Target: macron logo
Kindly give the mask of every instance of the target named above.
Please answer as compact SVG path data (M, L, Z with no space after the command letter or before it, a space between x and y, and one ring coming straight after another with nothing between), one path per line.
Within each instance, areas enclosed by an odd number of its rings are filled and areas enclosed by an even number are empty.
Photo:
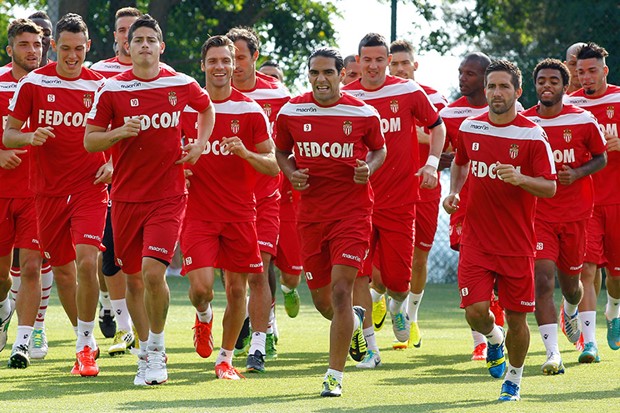
M151 251L158 252L165 254L168 254L168 250L162 247L150 246L147 249Z

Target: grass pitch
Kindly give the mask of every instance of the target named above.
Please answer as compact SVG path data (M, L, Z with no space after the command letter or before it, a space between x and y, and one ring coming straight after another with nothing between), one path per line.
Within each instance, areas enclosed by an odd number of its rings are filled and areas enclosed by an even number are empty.
M0 405L3 412L92 412L129 411L280 412L492 412L552 412L586 410L593 412L618 412L620 404L620 353L609 349L605 340L604 291L600 298L597 334L601 363L589 365L577 364L578 354L560 332L560 345L567 374L550 377L541 375L540 366L545 360L545 353L533 316L529 316L532 338L522 385L522 402L502 404L496 403L502 381L490 377L483 362L471 361L472 340L462 312L458 307L458 293L455 285L428 285L420 311L420 326L423 335L422 348L397 351L391 349L393 336L389 319L377 336L383 365L373 370L358 370L352 360L347 363L343 385L343 396L339 398L320 398L319 394L327 363L329 323L313 307L305 283L301 287L302 307L297 319L288 319L282 305L282 296L278 290L279 357L266 363L267 373L247 375L247 380L235 382L216 380L214 374L215 353L207 360L201 359L194 351L192 343L193 310L187 298L188 281L182 278L169 278L171 303L166 330L169 382L164 385L144 388L132 386L136 365L134 355L110 358L105 351L111 343L111 339L104 339L97 328L97 339L103 354L98 361L102 373L96 378L73 377L69 374L74 358L74 333L54 293L45 319L51 349L45 360L35 360L25 371L5 368L17 325L16 317L11 323L8 346L0 355ZM221 320L225 303L223 289L218 281L214 309L214 339L217 347L221 339ZM235 359L233 364L243 372L246 359Z

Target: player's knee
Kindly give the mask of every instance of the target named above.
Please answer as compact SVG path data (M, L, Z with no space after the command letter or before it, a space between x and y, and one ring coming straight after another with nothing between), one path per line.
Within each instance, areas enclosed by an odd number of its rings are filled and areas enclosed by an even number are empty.
M189 292L189 296L190 300L194 305L208 302L212 302L214 296L213 293L213 289L204 284L199 284L195 283L190 286Z
M317 310L326 318L331 320L333 314L333 310L331 302L328 296L324 294L320 295L313 295L313 302Z

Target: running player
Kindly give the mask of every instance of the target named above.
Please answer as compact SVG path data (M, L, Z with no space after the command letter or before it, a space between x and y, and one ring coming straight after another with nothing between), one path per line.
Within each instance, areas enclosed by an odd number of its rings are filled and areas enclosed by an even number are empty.
M608 84L607 80L608 68L605 62L608 52L597 44L589 43L577 50L577 72L582 88L573 94L568 101L589 111L596 117L606 140L608 163L604 169L593 175L595 191L593 216L588 225L588 235L585 261L582 276L584 295L579 307L579 316L583 327L584 349L579 358L581 362L599 361L597 345L595 336L596 314L596 291L594 285L597 267L606 268L607 304L605 313L607 326L607 341L610 348L617 351L620 347L620 238L616 229L620 227L620 195L615 184L620 181L620 141L618 133L620 122L620 87Z
M6 346L8 325L14 310L17 310L18 324L16 337L8 364L10 368L26 368L30 365L29 345L41 297L40 271L42 259L39 247L34 208L34 195L24 184L28 179L30 157L27 149L7 149L0 143L0 308L0 351ZM24 19L18 19L11 22L8 29L8 41L7 52L12 61L11 70L0 76L0 132L4 130L4 124L9 113L9 102L16 90L19 79L40 66L42 51L42 31L33 21ZM23 287L17 296L13 308L8 294L11 287L10 269L14 247L19 249L20 277Z
M281 169L294 188L301 191L301 198L298 224L302 246L303 263L307 280L315 306L323 316L331 321L329 367L325 376L321 396L328 397L340 396L342 391L342 377L346 359L348 343L354 333L360 336L364 315L363 307L352 307L352 292L357 273L361 268L369 243L373 195L368 179L383 163L386 153L379 119L375 110L349 95L340 93L340 83L345 76L343 60L338 51L332 48L321 48L314 51L309 58L309 80L313 90L295 98L282 109L277 119L276 156Z
M108 213L103 241L106 250L102 253L100 272L104 279L100 280L100 291L99 300L101 307L99 313L99 325L105 337L114 337L113 343L107 352L112 356L125 353L130 346L134 345L135 339L132 329L132 322L129 313L125 296L126 284L126 277L121 268L116 263L114 257L114 249L113 234L111 222L111 199L108 205ZM118 9L115 15L115 26L114 37L115 43L120 45L117 56L93 64L90 68L108 78L132 69L132 63L127 44L129 28L142 14L138 9L131 7Z
M204 149L213 128L214 112L209 97L194 79L160 66L159 61L165 47L159 25L150 15L144 15L137 19L129 28L128 43L133 65L131 70L109 79L97 94L84 137L84 146L91 152L104 151L111 147L115 171L111 196L113 200L112 221L117 262L127 276L127 302L140 339L140 352L138 358L138 370L134 381L136 385L165 383L167 377L164 330L169 302L169 291L165 277L165 270L171 259L179 236L187 199L182 163L195 163ZM181 147L181 113L187 104L198 111L198 137L196 141Z
M590 175L604 167L606 162L605 142L596 120L590 113L580 108L562 103L565 91L569 87L570 75L566 66L556 59L545 59L534 68L534 83L539 103L522 114L544 128L552 150L558 173L558 184L555 196L549 199L541 198L537 203L535 226L537 252L535 261L536 301L535 315L547 354L547 360L542 366L543 375L552 375L565 373L558 345L557 316L553 299L556 268L560 286L562 290L565 330L572 343L579 339L580 331L577 307L583 295L583 288L580 277L586 245L586 225L592 213L594 198L594 189Z
M276 285L275 272L268 273L272 258L276 255L279 230L280 186L280 176L273 177L263 174L257 176L255 193L257 204L257 231L263 266L263 274L249 274L248 279L250 294L248 306L249 319L253 333L249 345L258 345L264 355L266 350L260 345L263 341L262 335L266 334L267 357L274 357L276 353L277 328L275 324L275 291ZM235 69L233 75L233 86L247 96L254 100L262 107L270 122L271 130L281 107L290 99L289 94L283 84L266 75L257 75L256 64L259 54L260 42L257 34L249 28L235 27L226 34L234 43L236 49L235 60Z
M77 359L72 372L84 376L97 376L99 369L95 361L99 351L93 333L98 291L97 278L97 255L101 245L106 212L107 194L105 182L110 179L111 169L102 154L87 154L81 142L86 115L93 102L94 93L102 83L103 77L81 66L90 45L86 24L79 15L69 13L61 18L57 24L52 45L58 56L58 63L51 63L32 72L20 82L10 105L10 112L3 138L6 147L21 147L32 144L32 158L30 176L30 188L36 193L35 204L40 244L53 269L61 301L78 337L76 345ZM25 133L20 129L28 119L33 132Z
M386 75L386 70L391 60L388 44L384 37L375 33L369 33L360 41L357 59L361 66L362 78L345 86L343 90L363 100L377 109L381 118L382 131L385 135L387 150L386 164L371 180L373 190L376 196L372 219L372 235L369 254L359 278L356 282L354 301L364 307L368 313L372 312L372 299L368 284L372 270L373 260L377 259L382 281L391 299L388 308L391 318L394 335L399 343L407 343L410 336L410 323L407 311L407 301L410 289L414 243L415 204L419 197L418 187L432 190L437 184L437 168L445 138L445 127L435 108L422 88L416 82ZM364 335L368 343L368 351L359 367L374 367L380 363L379 350L374 337L372 318L368 317L364 325ZM414 128L416 124L429 128L429 156L424 166L419 165L417 133ZM357 353L354 342L352 357Z
M213 349L212 325L213 321L212 300L216 265L225 269L227 306L224 314L222 344L215 365L216 376L221 379L236 380L243 377L231 366L234 346L245 318L246 304L246 286L249 273L259 273L263 271L256 230L256 202L254 196L256 172L276 176L279 172L274 153L274 144L270 137L268 120L258 104L231 86L236 52L233 43L227 36L213 36L206 41L201 50L202 69L205 73L206 89L213 101L216 114L215 127L206 150L191 170L188 205L181 238L185 272L190 282L189 298L196 309L196 319L194 327L194 346L199 355L204 358L209 357ZM247 372L264 372L264 353L258 345L252 345L249 350ZM196 137L196 113L185 111L183 119L184 134L192 143ZM213 203L214 193L218 201Z
M346 85L360 78L361 76L361 66L357 61L355 55L349 55L344 59L345 71L346 75L342 82L343 85Z
M451 192L443 201L444 209L449 213L456 211L459 205L459 192L466 178L470 181L470 193L460 246L458 285L467 321L472 328L484 334L488 338L487 366L492 377L501 378L506 372L499 401L514 401L520 399L520 386L525 357L529 346L529 331L525 315L534 310L534 258L535 252L534 217L536 197L552 197L555 192L555 170L551 151L542 128L517 113L516 102L522 92L520 70L511 62L501 60L490 63L485 74L485 91L489 107L488 113L466 119L459 129L455 158L451 170ZM496 281L509 328L505 339L503 329L495 324L490 308L490 298ZM504 354L504 340L507 344L510 358L507 369Z

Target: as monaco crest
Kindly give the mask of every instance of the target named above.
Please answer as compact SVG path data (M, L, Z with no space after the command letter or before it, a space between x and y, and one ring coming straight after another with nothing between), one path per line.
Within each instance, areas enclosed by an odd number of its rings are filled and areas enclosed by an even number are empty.
M352 122L350 121L344 121L343 124L343 131L348 137L352 132Z
M175 106L177 103L177 96L175 92L171 91L170 93L169 91L168 97L169 101L172 106Z
M572 139L572 133L570 129L565 129L563 132L563 137L566 143L570 143L570 142Z
M397 113L399 109L399 107L398 100L391 100L390 103L390 108L393 113Z
M238 134L240 127L240 125L239 120L232 120L231 123L231 130L234 135Z
M615 110L614 106L608 106L606 112L609 119L613 119L614 118Z
M268 118L270 118L271 114L271 109L272 111L271 105L267 103L266 102L263 106L263 110Z
M93 94L89 93L85 93L83 99L84 106L88 109L90 109L93 103Z
M510 147L509 152L511 159L515 159L518 155L519 151L519 148L517 144L512 144Z

